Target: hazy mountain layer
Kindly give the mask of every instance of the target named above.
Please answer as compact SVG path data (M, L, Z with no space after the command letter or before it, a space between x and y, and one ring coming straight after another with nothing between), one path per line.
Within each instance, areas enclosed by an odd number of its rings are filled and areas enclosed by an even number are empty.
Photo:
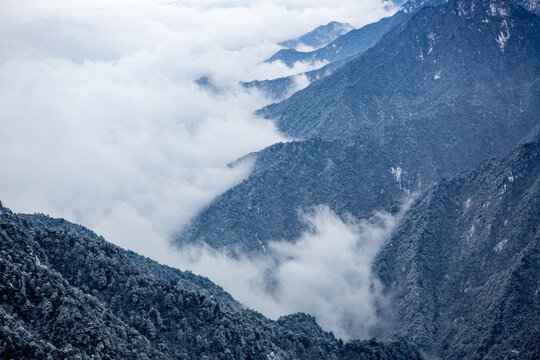
M326 45L334 40L338 37L352 30L354 28L349 24L332 21L325 25L322 25L307 33L295 39L288 40L278 43L282 46L291 49L295 49L300 46L308 46L312 48L319 48Z
M519 147L507 155L487 161L450 179L436 185L418 199L405 216L391 239L379 254L374 269L393 298L390 308L396 310L393 321L396 329L410 337L429 353L445 358L459 359L504 358L529 359L538 358L540 350L540 140Z
M336 41L336 46L329 49L321 50L319 54L315 52L303 52L284 50L274 55L275 58L284 61L288 66L292 66L296 61L307 61L311 58L331 63L319 69L300 74L275 79L263 80L257 80L241 83L247 88L256 88L262 91L274 101L281 101L294 93L296 81L304 75L310 83L325 77L351 60L361 55L364 51L373 46L390 30L407 19L415 12L424 6L436 6L442 3L438 1L408 2L404 4L401 10L391 17L381 19L380 21L352 31ZM513 2L523 7L532 13L540 16L540 7L537 0L527 0L521 1L517 0ZM342 53L343 47L347 50Z
M249 82L243 82L242 85L247 88L256 88L262 91L274 101L280 101L291 95L295 90L298 79L304 76L311 83L327 76L374 45L390 30L405 20L413 13L422 7L430 4L435 5L439 4L440 0L420 1L422 2L409 1L402 5L401 10L392 16L384 18L379 21L365 26L359 29L354 29L339 37L329 45L316 51L308 52L297 51L293 48L283 49L274 54L267 62L281 60L288 66L293 66L296 61L325 62L330 63L319 69L300 74L275 79L263 80L256 80Z
M337 61L324 66L318 69L299 74L289 76L285 77L267 80L256 80L248 82L241 82L240 84L247 89L258 89L274 101L280 101L291 95L298 90L298 85L305 81L311 83L327 76L340 67L352 59L348 59Z
M283 49L279 51L265 62L283 61L287 66L292 67L296 61L319 62L333 62L356 56L360 54L373 46L388 32L393 28L404 21L413 13L424 6L441 4L443 0L425 0L423 1L408 1L402 5L401 10L389 17L384 18L374 23L369 24L359 29L352 30L338 37L333 41L324 47L310 52L303 52L292 49Z

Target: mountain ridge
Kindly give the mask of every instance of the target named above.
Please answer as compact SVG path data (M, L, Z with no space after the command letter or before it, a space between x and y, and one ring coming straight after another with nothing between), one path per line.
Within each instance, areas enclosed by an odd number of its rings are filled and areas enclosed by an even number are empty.
M517 6L505 1L452 1L439 7L427 7L386 35L384 39L366 53L323 79L314 83L280 103L269 105L258 112L265 117L275 120L281 131L294 138L320 137L325 138L344 138L350 133L363 131L362 127L374 123L388 124L438 116L449 117L450 113L470 111L469 117L496 117L506 116L509 108L518 119L525 110L531 118L535 118L536 113L529 108L523 109L515 106L532 94L533 101L538 101L538 85L534 83L539 75L538 53L540 47L538 37L539 19ZM485 104L489 99L494 106L506 98L509 105L494 109ZM492 3L504 9L504 15L491 11ZM475 11L464 14L457 7L470 8L476 6ZM514 35L503 41L509 25Z
M394 75L390 72L383 72L383 80L378 80L379 89L351 88L351 81L361 82L354 73L370 71L392 56L399 58L400 51L408 51L409 59L393 61L396 67L407 61L414 65L413 69L422 68L429 59L430 35L432 30L442 27L448 32L448 23L458 16L458 5L466 3L454 1L441 6L425 8L384 38L394 47L375 46L366 68L365 54L328 77L315 83L279 104L270 106L265 109L285 108L282 121L290 120L288 135L308 139L270 147L259 152L255 168L246 180L217 197L198 214L178 236L175 242L179 246L206 243L217 248L240 246L249 251L263 252L269 241L294 241L306 228L297 212L325 203L340 216L364 217L381 208L390 208L408 191L421 190L444 177L448 177L489 157L506 152L516 145L534 137L539 131L540 117L536 110L540 105L540 39L527 25L538 31L540 26L537 18L511 3L482 1L468 2L469 7L478 3L476 10L482 12L482 17L463 14L459 32L453 38L477 36L473 29L492 14L491 3L509 13L501 17L496 6L493 15L498 22L495 27L498 32L502 21L517 23L523 17L521 26L527 29L521 38L526 50L516 45L503 53L496 41L498 33L493 34L488 54L496 60L487 57L481 65L476 59L478 73L470 76L476 68L467 70L449 85L430 86L439 84L433 61L429 61L427 73L422 73L420 83L428 74L427 85L420 88L402 87L398 89L386 85L397 77L415 77L417 72ZM477 59L479 48L456 49L456 40L449 46L439 38L447 62L459 62L462 69L470 58ZM360 110L360 114L368 119L343 126L353 106L338 106L348 98L355 99L366 97L366 109L383 120L369 118ZM383 111L386 102L377 98L380 93L387 93L403 116L398 117ZM411 101L422 117L402 111ZM416 36L420 30L424 31L422 48L418 44ZM514 65L518 67L500 75L500 71ZM419 25L436 21L428 29ZM486 34L474 42L483 44ZM460 50L463 60L455 59ZM442 50L433 44L435 53ZM432 97L439 102L432 106Z
M286 40L279 43L279 45L290 49L295 49L300 46L304 45L313 48L319 48L326 45L334 40L338 37L352 30L353 28L351 24L332 21L328 23L317 27L313 30L294 39Z
M208 357L215 359L309 359L318 358L341 359L369 359L376 355L383 358L422 359L417 350L402 338L397 338L384 343L373 341L353 341L345 343L334 338L331 333L324 333L313 320L293 316L280 323L269 320L252 310L236 309L189 288L189 283L180 284L175 276L168 279L141 271L129 258L124 250L107 242L89 230L61 219L53 219L40 215L18 215L0 205L0 357L23 359L47 358L58 359L68 358L197 359Z
M327 45L319 49L309 52L303 52L292 49L282 49L264 62L282 61L289 67L293 66L295 62L301 61L305 61L313 63L318 62L333 62L357 56L374 45L389 31L394 27L406 20L409 16L423 7L431 5L438 5L444 2L444 0L420 0L422 1L409 0L403 4L397 12L391 16L383 18L376 22L368 24L358 29L354 29L338 37L333 41Z
M540 282L540 138L532 142L517 147L508 153L488 160L449 179L441 181L422 195L410 208L391 238L378 254L373 266L375 274L381 279L392 299L389 309L396 309L391 320L402 335L409 336L414 342L431 355L443 358L533 358L540 353L540 320L540 301L538 297Z

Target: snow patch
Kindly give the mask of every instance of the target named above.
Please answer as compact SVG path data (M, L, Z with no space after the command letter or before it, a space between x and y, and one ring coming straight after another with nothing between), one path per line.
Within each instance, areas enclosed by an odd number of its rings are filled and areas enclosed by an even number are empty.
M262 242L258 239L258 234L256 234L256 238L259 244L263 251L264 252L266 252L266 248Z
M427 52L428 55L431 54L434 48L435 40L435 34L432 32L431 32L427 35L429 42L430 46Z
M504 249L505 244L509 241L506 239L504 239L504 240L500 242L495 246L494 251L497 253Z
M402 189L401 183L403 171L401 167L397 166L396 168L392 167L390 168L391 172L394 177L396 182L398 182L400 190Z
M391 172L394 176L396 180L396 181L401 182L401 177L403 172L402 168L398 166L399 167L393 168L395 167L391 167Z
M508 181L512 183L513 182L515 178L511 170L510 173L510 174L507 179L508 179Z
M459 3L458 6L458 16L462 17L466 15L467 15L467 13L465 9L465 4L463 3Z
M35 264L40 268L44 269L48 269L48 267L42 264L41 263L38 257L34 255Z
M490 13L488 13L488 15L495 16L497 15L502 16L507 16L508 14L508 10L500 6L497 6L497 4L491 3L490 6Z
M504 52L504 49L507 41L510 37L510 34L508 26L506 20L503 20L502 24L501 22L501 27L503 27L503 30L501 30L498 37L496 40L498 44L500 49Z

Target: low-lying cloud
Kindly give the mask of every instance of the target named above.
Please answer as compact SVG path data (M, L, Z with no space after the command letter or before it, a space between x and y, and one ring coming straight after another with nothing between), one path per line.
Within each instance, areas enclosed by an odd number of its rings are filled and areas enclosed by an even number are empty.
M306 1L302 0L253 1L225 0L184 0L54 1L4 0L0 5L0 164L0 201L17 212L43 212L87 226L114 243L166 263L206 275L221 284L242 302L272 317L301 310L316 315L323 326L341 336L364 336L374 321L374 286L368 271L373 254L395 223L395 217L381 214L370 222L343 222L324 207L306 218L314 228L294 244L272 243L273 259L235 261L211 251L193 250L174 255L168 242L204 205L248 175L252 165L248 160L230 169L227 164L244 155L284 139L271 122L255 117L252 112L270 101L256 91L245 92L237 82L286 76L312 69L309 64L297 64L292 70L280 62L269 64L261 62L279 49L278 42L297 36L334 19L360 26L388 15L394 10L377 0ZM193 81L207 74L222 92L208 92ZM299 88L307 85L306 77L299 76L294 84Z
M230 170L226 165L237 158L283 139L272 123L255 117L252 111L267 104L268 100L255 91L244 92L237 82L284 76L311 69L307 64L298 64L293 70L280 63L261 63L278 49L277 42L299 35L331 20L346 21L358 26L389 14L391 10L378 0L304 1L296 0L284 1L186 0L54 1L4 0L0 6L0 161L2 168L0 179L0 200L18 212L43 212L88 226L114 243L158 259L168 252L167 240L216 195L242 180L249 172L249 163ZM228 90L218 94L204 91L192 81L209 74L217 85Z
M321 206L303 216L311 229L293 243L280 241L271 243L268 256L257 258L247 258L233 259L222 253L206 248L184 248L181 252L172 255L181 267L205 275L222 286L242 303L274 319L282 315L298 312L313 314L321 326L341 338L367 338L374 335L375 328L379 328L382 320L377 314L377 309L384 308L385 300L381 293L378 281L372 276L371 266L377 252L389 237L403 213L409 207L410 201L403 205L402 210L398 214L378 213L370 219L358 220L350 219L344 220L337 216L326 206Z

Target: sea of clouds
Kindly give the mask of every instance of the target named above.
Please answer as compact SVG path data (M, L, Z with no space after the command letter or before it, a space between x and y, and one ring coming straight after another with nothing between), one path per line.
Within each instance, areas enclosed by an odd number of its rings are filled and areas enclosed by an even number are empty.
M85 225L112 242L174 266L186 268L178 259L188 261L185 254L172 256L168 241L212 198L239 182L249 174L251 164L247 161L229 169L227 164L248 153L284 140L271 122L254 116L252 112L270 101L257 91L247 92L238 86L239 81L275 78L313 69L309 64L299 64L291 69L280 63L261 63L279 49L277 42L300 35L332 20L348 22L357 27L391 14L396 9L378 0L349 0L329 1L309 0L269 1L209 0L159 1L153 0L83 1L53 0L48 1L2 0L0 10L0 200L15 212L40 212ZM325 283L344 280L327 278L311 264L325 261L317 251L300 253L298 249L276 243L274 251L282 255L277 269L282 300L293 289L303 284L302 295L314 291L326 295ZM231 291L243 301L271 316L300 310L314 313L339 301L323 296L318 304L303 304L301 299L286 299L276 305L275 297L258 296L258 302L248 298L257 294L257 286ZM343 247L363 232L355 225L340 223L327 209L311 220L320 229L301 238L296 246L309 243L317 247L327 230L337 231ZM190 263L193 269L225 284L226 280L219 279L219 256L214 256L214 264L196 268L197 260ZM201 76L209 76L221 92L210 92L193 83ZM290 278L287 273L296 270L305 277ZM339 328L332 323L340 319L324 320L328 328ZM344 294L344 303L353 298L357 294ZM233 266L251 268L252 262ZM316 275L320 286L309 281Z
M221 252L205 247L192 246L170 254L171 260L211 279L216 282L243 304L275 319L282 315L303 312L313 315L324 330L331 331L338 337L346 339L387 336L391 325L387 323L389 311L386 297L377 278L372 274L371 267L378 251L389 238L416 195L404 200L399 212L392 214L380 212L368 219L340 218L325 205L318 206L301 215L310 228L294 243L277 240L271 243L265 256L241 256L233 259Z

